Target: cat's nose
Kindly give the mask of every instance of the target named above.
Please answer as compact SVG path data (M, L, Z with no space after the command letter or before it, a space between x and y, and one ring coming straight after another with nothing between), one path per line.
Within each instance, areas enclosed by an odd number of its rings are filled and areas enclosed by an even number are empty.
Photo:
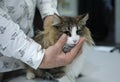
M73 40L73 41L76 45L77 41L77 40Z

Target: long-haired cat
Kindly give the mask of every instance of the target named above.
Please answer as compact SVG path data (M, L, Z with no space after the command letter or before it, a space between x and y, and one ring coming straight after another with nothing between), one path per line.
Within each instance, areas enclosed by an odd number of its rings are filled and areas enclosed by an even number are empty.
M85 25L86 25L86 21L88 20L88 14L85 14L75 17L57 16L59 15L54 14L54 19L51 25L51 28L46 28L43 32L39 32L34 38L34 40L40 44L41 44L42 48L45 49L50 46L54 44L60 37L63 33L67 34L68 36L68 38L66 43L63 48L63 50L65 53L70 51L77 43L81 37L85 37L86 38L86 42L84 43L82 51L83 51L81 55L77 57L76 58L72 63L66 66L62 67L55 68L51 69L39 69L35 70L31 69L28 69L27 78L30 79L34 78L35 77L34 73L43 78L57 78L58 82L75 82L75 78L79 76L79 74L82 74L82 70L84 66L85 55L86 53L89 49L94 43L89 30Z

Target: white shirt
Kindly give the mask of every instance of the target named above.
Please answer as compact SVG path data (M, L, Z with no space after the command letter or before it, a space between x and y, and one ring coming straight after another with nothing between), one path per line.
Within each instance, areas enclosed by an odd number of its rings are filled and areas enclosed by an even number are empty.
M35 41L30 38L31 37L33 36L33 20L35 11L35 7L39 7L38 8L41 14L42 18L43 18L48 15L53 15L54 13L58 13L56 9L57 4L57 0L0 0L0 53L1 53L5 56L12 58L20 59L21 60L35 69L37 69L41 62L44 56L44 54L43 50L42 50L40 45L35 42ZM4 67L4 63L0 58L0 65L0 69L2 69L2 67ZM0 56L1 59L2 58L4 56ZM10 63L9 61L8 63ZM2 64L3 66L1 66Z

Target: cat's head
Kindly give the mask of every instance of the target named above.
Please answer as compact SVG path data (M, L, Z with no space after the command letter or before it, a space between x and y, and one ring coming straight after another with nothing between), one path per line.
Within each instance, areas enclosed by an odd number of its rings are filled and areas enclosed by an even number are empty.
M87 39L87 43L92 44L94 43L91 37L89 29L86 27L86 22L88 19L88 14L84 14L76 17L69 17L63 16L59 16L56 14L54 14L54 18L53 23L52 25L57 29L60 35L62 35L64 33L68 35L68 39L66 44L70 45L74 45L78 43L78 42L81 37L85 37Z

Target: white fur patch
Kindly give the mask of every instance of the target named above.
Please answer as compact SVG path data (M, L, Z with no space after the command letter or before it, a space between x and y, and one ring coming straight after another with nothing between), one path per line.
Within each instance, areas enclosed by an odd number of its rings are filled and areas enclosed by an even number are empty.
M29 79L27 80L34 79L35 78L35 74L32 72L27 72L26 78Z
M77 34L77 27L74 26L72 29L71 36L68 37L67 44L71 45L76 44L77 44L78 40L79 42L80 37L81 36Z

